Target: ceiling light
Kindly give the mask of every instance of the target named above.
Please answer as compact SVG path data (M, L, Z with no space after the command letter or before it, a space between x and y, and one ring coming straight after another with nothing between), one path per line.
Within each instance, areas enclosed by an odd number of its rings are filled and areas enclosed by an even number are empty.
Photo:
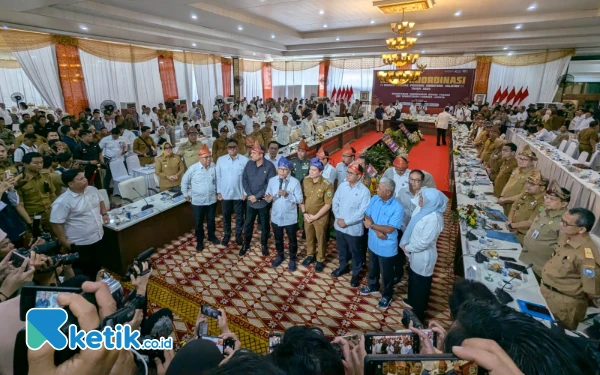
M275 34L271 34L271 38L275 38Z
M506 46L502 49L507 50L508 50L508 47Z
M3 28L4 29L8 29L8 26L4 25Z
M355 56L355 53L353 53L352 56Z
M336 41L339 41L341 39L338 37L336 37Z
M90 39L86 37L84 39L86 40Z
M422 50L421 53L424 54L427 52L424 50Z
M527 10L531 11L536 9L537 8L536 4L534 4L530 5L527 9Z
M324 24L323 27L326 28L329 26L326 24Z
M454 16L461 16L462 15L462 11L456 11L454 14Z
M243 26L240 25L236 28L240 31L244 30L243 29Z
M420 36L422 35L422 32L419 32L415 35Z
M253 53L254 56L256 56L256 53Z
M88 30L88 27L82 25L81 27L80 25L80 29L86 31Z
M523 27L521 26L523 25L519 24L515 26L515 29L520 29Z
M196 43L192 43L192 46L195 47L196 47Z
M197 15L193 14L191 16L192 19L197 19Z
M164 64L164 62L162 61L158 62L161 64Z
M513 52L509 52L508 55L508 56L512 56L513 54Z
M324 10L321 9L319 12L320 15L323 15L324 14Z
M371 20L370 23L371 24L375 24L375 20Z

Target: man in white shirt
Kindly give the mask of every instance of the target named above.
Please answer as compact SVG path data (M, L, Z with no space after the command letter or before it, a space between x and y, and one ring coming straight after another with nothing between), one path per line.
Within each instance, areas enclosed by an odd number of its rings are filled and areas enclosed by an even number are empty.
M579 123L575 129L575 134L577 134L583 130L589 128L589 125L594 119L591 111L586 111L583 118Z
M408 159L403 156L398 156L394 159L393 166L387 169L384 173L383 177L385 177L394 180L395 186L394 196L397 196L400 190L401 189L407 187L409 182L409 175L412 171L408 167ZM435 183L431 174L424 172L425 174L424 186L435 188Z
M207 224L208 240L215 245L220 244L215 234L215 222L217 195L217 181L215 165L211 163L212 156L210 150L205 143L198 153L199 163L194 164L187 170L183 176L181 184L181 191L187 201L192 203L192 211L195 221L195 232L197 241L196 250L201 252L204 248L204 232L203 225L206 216Z
M4 103L0 103L0 117L4 118L6 127L7 125L9 129L13 128L9 125L12 125L13 121L9 110L6 110L5 104Z
M436 146L440 146L440 137L442 141L442 145L446 145L446 132L450 123L453 119L449 112L451 110L447 107L445 107L444 112L440 113L436 119L437 141Z
M322 174L323 178L324 178L330 182L332 186L335 186L334 183L337 177L336 169L329 163L329 152L325 151L321 146L316 155L321 162L324 168Z
M332 211L335 219L334 226L336 233L336 240L339 257L339 267L331 273L332 277L337 278L350 271L348 265L349 257L352 256L352 274L350 283L351 287L355 288L359 286L359 274L365 261L361 248L361 240L364 233L363 218L371 198L369 190L361 181L364 172L362 166L357 163L353 163L348 166L346 181L341 181L334 195L332 205Z
M388 119L392 118L395 114L396 113L396 109L394 107L394 103L390 103L385 109L385 114L387 115L387 119Z
M119 160L124 161L124 155L129 151L129 146L126 140L120 136L121 131L118 127L111 130L111 135L103 138L98 143L106 162L109 166L111 161ZM103 182L103 186L108 190L112 179L112 175L110 167L107 167Z
M246 115L242 118L241 122L243 123L245 127L245 131L246 135L250 135L254 130L253 127L254 123L258 123L260 124L259 120L254 114L253 110L249 108Z
M471 121L471 111L463 105L463 103L459 101L456 108L454 112L454 116L456 117L458 123L462 123L466 122Z
M396 109L396 112L401 112L403 107L402 103L398 100L396 100L394 108Z
M292 129L292 126L288 123L290 118L287 114L282 117L282 122L277 125L276 134L275 138L279 146L279 147L283 147L287 146L290 142L290 138Z
M150 113L150 107L145 107L144 111L140 117L140 121L141 123L142 121L143 125L149 127L153 132L156 128L156 124Z
M277 257L272 262L272 267L277 267L285 260L284 247L284 230L287 235L289 242L289 248L290 260L288 266L290 272L296 271L297 240L298 222L298 205L303 203L303 195L300 183L297 179L290 175L292 165L285 157L281 157L278 162L277 167L277 175L269 179L264 198L267 202L272 203L271 215L270 215L277 253Z
M222 121L219 123L218 128L219 133L221 129L221 128L226 127L228 128L230 136L231 134L232 136L235 132L234 124L233 123L229 118L229 114L225 112L224 112L222 116Z
M585 116L581 110L577 110L575 113L575 115L568 128L569 131L571 132L575 132L575 130L579 125L579 124L585 117Z
M401 231L404 231L410 220L415 209L418 204L420 193L423 189L427 189L427 187L423 185L425 174L419 170L410 171L409 178L409 186L401 189L395 197L395 198L403 207L403 219L400 227Z
M220 157L217 161L216 167L217 189L217 198L221 203L223 214L223 227L224 237L221 242L222 246L227 246L230 240L231 234L231 216L234 211L236 216L235 229L235 242L240 246L243 242L243 203L246 199L246 194L243 188L242 179L242 175L249 158L239 154L239 147L238 143L235 139L229 138L227 145L227 154Z
M338 182L338 185L346 181L347 172L349 165L353 163L355 159L355 151L349 144L343 145L342 154L342 161L336 165L336 178Z
M520 128L524 128L528 117L528 113L526 111L524 106L520 106L522 107L519 107L518 112L516 115L516 127Z
M24 137L23 142L20 146L16 148L13 157L15 163L20 169L22 165L22 160L24 155L31 152L37 152L38 150L35 144L37 138L35 134L25 134Z
M418 108L416 102L417 101L412 101L409 109L410 115L414 117L418 115Z
M537 132L534 135L535 138L542 141L550 143L555 138L555 134L545 129L543 124L540 123L536 125Z
M110 118L110 114L106 113L105 113L103 117L102 122L103 126L107 129L108 132L111 132L112 129L115 128L115 124L113 119Z
M108 224L110 219L102 197L96 188L88 185L88 181L85 177L84 172L75 169L64 172L61 176L62 183L68 187L67 191L59 196L52 204L50 220L53 230L59 241L65 248L70 249L71 245L75 245L80 257L73 267L78 268L87 276L95 280L96 274L101 268L101 261L105 255L105 248L100 245L103 235L103 224Z
M158 108L156 107L152 107L152 111L150 113L151 116L155 123L155 124L159 124L160 122L158 114Z
M274 167L277 168L279 160L283 156L278 154L279 147L277 142L275 141L270 141L268 144L268 152L264 157L264 159L269 161L273 163Z
M309 113L307 118L303 119L300 125L301 133L302 136L306 139L310 138L313 134L314 133L313 129L312 120L312 113Z

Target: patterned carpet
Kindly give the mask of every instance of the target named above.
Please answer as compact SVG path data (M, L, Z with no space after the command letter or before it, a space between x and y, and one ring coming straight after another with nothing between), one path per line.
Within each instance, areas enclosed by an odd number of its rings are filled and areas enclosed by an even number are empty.
M239 247L232 241L229 247L217 246L205 242L205 250L198 254L195 249L196 243L194 235L190 233L157 250L152 258L154 273L149 283L148 296L150 313L166 306L175 313L175 332L180 343L185 342L193 330L200 305L205 304L226 309L230 327L240 338L244 347L266 354L268 346L268 333L272 331L282 331L293 325L309 325L321 327L327 336L347 335L351 332L390 331L401 329L402 306L399 302L407 293L406 275L394 292L394 299L387 311L383 312L376 308L379 296L359 296L358 289L349 287L350 275L346 274L336 281L329 275L338 265L337 251L334 238L329 241L325 272L315 273L313 264L308 270L299 264L297 271L292 273L287 270L287 260L275 270L270 264L276 254L273 238L269 239L270 257L262 257L259 244L259 232L254 233L254 247L243 259L238 256ZM449 202L445 215L445 228L438 241L438 261L434 270L433 285L428 311L428 318L438 320L447 326L450 322L447 299L455 279L453 273L454 245L456 241L457 225L452 221ZM298 261L302 261L306 255L305 241L299 238ZM219 334L216 319L209 319L209 334ZM217 223L217 237L222 238L222 227L219 217ZM363 271L361 284L366 284L366 275Z

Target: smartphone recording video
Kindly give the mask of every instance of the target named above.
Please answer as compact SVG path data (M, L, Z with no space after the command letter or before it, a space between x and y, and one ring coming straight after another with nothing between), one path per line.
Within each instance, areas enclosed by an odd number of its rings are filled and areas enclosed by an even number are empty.
M201 336L201 339L205 339L214 342L217 347L222 354L225 354L224 349L230 347L228 348L234 349L235 345L235 341L233 339L227 338L229 339L225 339L215 336Z
M379 357L368 355L365 361L365 375L445 375L467 374L478 375L483 375L488 374L486 370L477 366L474 362L462 360L450 354L422 356L418 355L412 356L388 356L384 359Z
M25 321L27 312L32 308L61 308L57 301L59 293L72 293L79 294L83 291L79 288L65 287L31 286L26 286L21 287L20 310L20 317L22 321Z
M400 332L386 334L378 333L368 333L365 337L365 342L367 354L376 355L414 354L419 353L419 337L409 330L405 330Z
M206 316L213 318L218 318L221 314L217 309L207 305L201 305L201 313Z
M271 333L269 336L269 353L271 353L273 351L274 347L280 344L281 342L281 334L279 333Z

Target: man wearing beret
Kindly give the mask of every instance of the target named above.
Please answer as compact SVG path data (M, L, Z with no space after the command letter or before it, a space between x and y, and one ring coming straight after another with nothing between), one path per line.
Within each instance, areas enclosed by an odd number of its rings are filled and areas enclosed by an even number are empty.
M300 206L304 219L306 238L307 256L302 263L304 267L307 267L315 261L316 254L316 272L322 272L324 268L324 264L326 247L326 234L328 219L328 213L331 207L333 199L333 187L329 181L322 176L324 167L318 158L310 159L309 177L304 179L303 184L304 202Z
M285 260L284 249L284 231L286 232L289 242L289 247L290 259L288 267L291 272L296 270L297 239L296 235L298 228L298 205L303 203L303 196L300 183L297 179L290 175L292 165L285 157L281 157L278 162L277 176L272 177L269 181L265 196L265 200L272 204L271 219L275 240L276 249L278 254L272 263L272 267L277 267Z

